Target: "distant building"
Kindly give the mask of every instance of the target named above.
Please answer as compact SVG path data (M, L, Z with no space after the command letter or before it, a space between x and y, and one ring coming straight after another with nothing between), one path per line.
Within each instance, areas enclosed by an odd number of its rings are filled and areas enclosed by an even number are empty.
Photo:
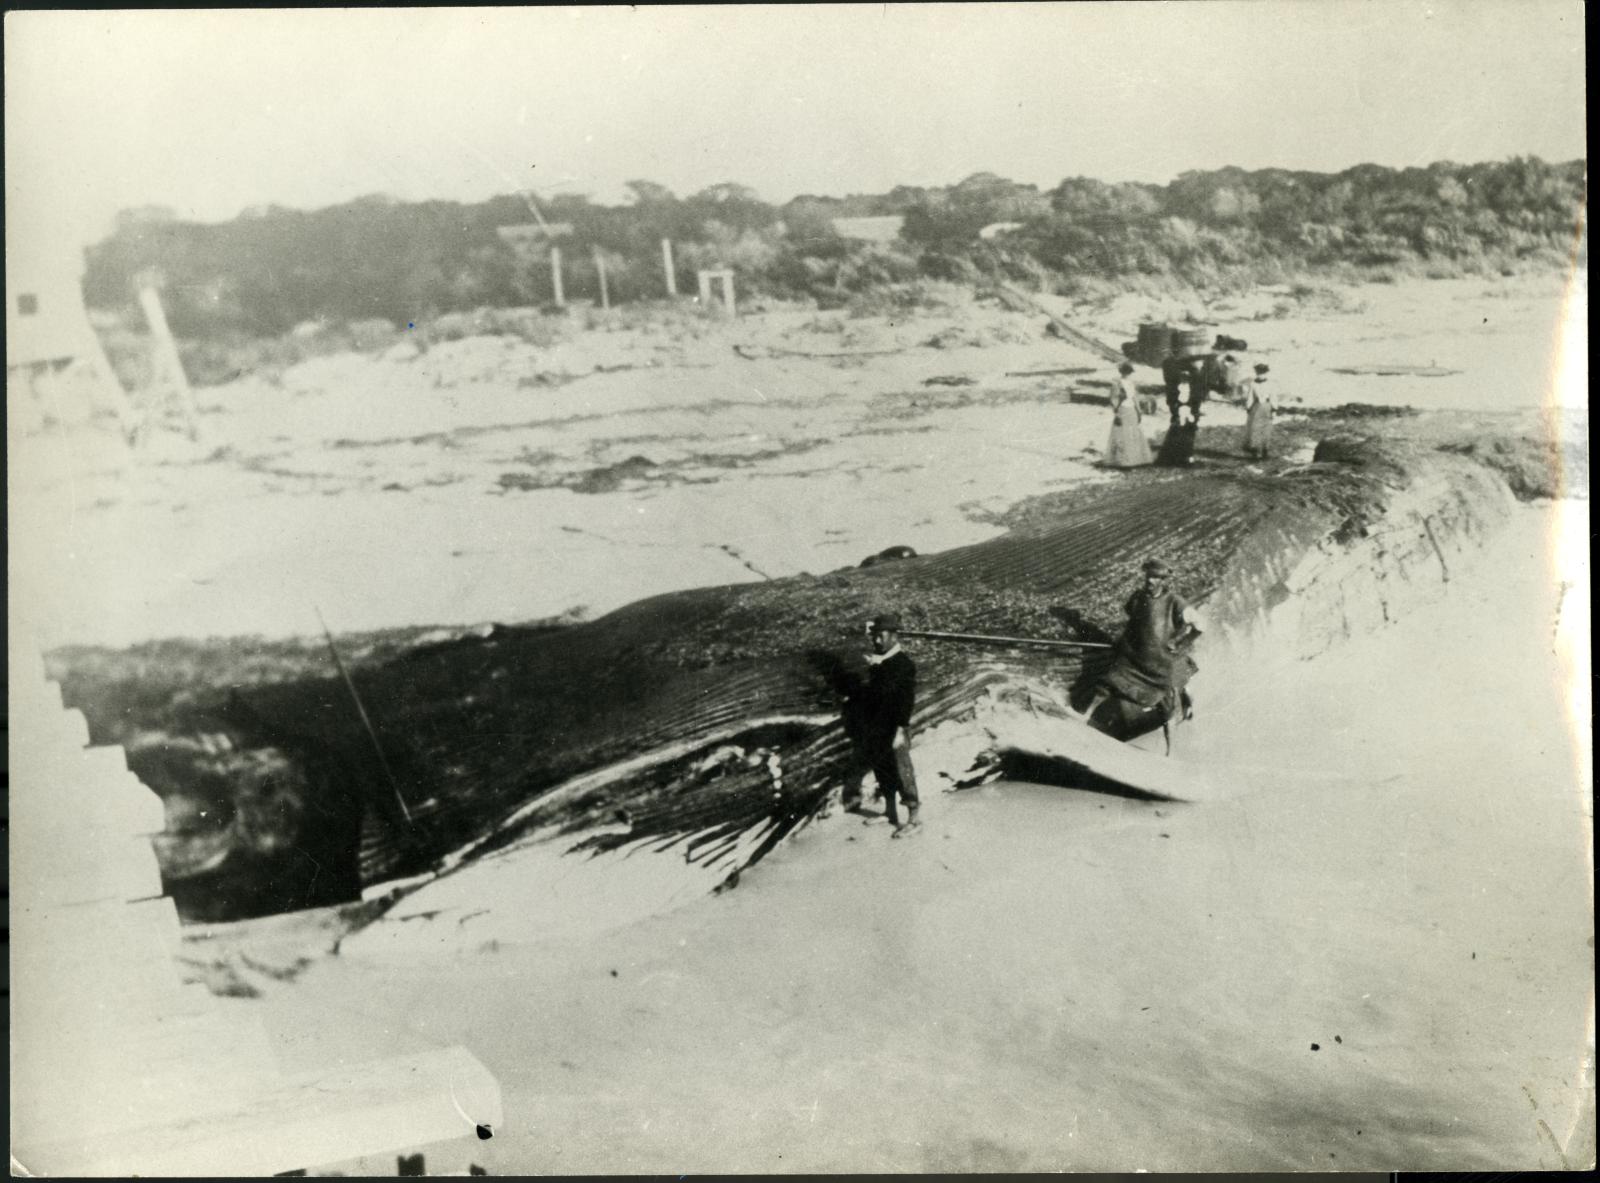
M853 240L886 243L894 242L899 236L904 220L903 215L882 215L884 216L842 217L832 219L833 229L840 237Z
M132 429L132 409L88 320L82 297L83 256L78 252L61 248L57 238L9 232L6 253L6 390L8 417L23 432L80 424L99 418L115 420L126 430Z

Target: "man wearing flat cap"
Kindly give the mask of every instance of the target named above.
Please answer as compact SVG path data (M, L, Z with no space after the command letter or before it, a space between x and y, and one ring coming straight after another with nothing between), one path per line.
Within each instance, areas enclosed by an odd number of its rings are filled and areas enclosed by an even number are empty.
M1117 644L1114 662L1082 716L1087 721L1107 698L1114 695L1146 711L1161 709L1169 720L1181 711L1184 718L1192 716L1192 702L1185 687L1198 668L1188 650L1203 629L1197 612L1169 587L1170 567L1154 557L1143 564L1144 583L1124 604L1128 622Z
M867 655L868 675L854 698L859 738L884 800L887 818L894 827L894 837L904 837L919 829L918 813L920 805L910 753L910 724L914 705L916 672L914 662L899 646L900 617L894 612L880 612L867 622L866 630L873 652ZM907 808L907 819L901 823L898 806L903 801Z

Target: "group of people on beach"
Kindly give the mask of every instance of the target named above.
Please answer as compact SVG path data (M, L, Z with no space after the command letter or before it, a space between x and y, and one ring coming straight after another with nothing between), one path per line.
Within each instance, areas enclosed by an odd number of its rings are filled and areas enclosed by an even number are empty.
M1108 700L1119 704L1121 720L1148 718L1160 723L1170 753L1169 719L1192 719L1195 706L1187 684L1198 669L1189 651L1204 627L1199 615L1170 585L1171 570L1166 563L1154 557L1143 564L1143 582L1123 605L1127 621L1115 649L1112 664L1092 691L1087 707L1073 715L1088 724ZM881 814L868 808L860 784L846 791L843 803L847 811L862 814L868 824L887 820L894 838L908 837L920 830L920 799L911 754L911 728L916 689L916 665L900 646L901 618L896 612L882 612L865 623L871 652L866 655L867 674L845 699L845 726L871 771L884 806Z
M1228 395L1247 409L1244 450L1251 458L1264 458L1270 454L1274 411L1273 398L1265 386L1270 367L1256 363L1249 374L1243 373L1243 364L1229 347L1231 339L1219 336L1213 348L1222 351L1195 358L1169 357L1163 362L1163 377L1170 424L1158 453L1153 456L1142 420L1154 411L1153 401L1142 408L1132 362L1121 362L1110 393L1113 422L1104 458L1105 466L1122 469L1151 465L1179 467L1191 464L1205 402L1213 392Z
M1168 564L1153 557L1143 564L1143 581L1124 604L1126 623L1107 671L1090 691L1088 704L1073 715L1087 724L1109 703L1114 703L1123 732L1160 725L1170 747L1169 720L1193 718L1194 702L1187 685L1198 669L1190 652L1204 626L1197 612L1172 587ZM1196 358L1169 358L1162 371L1171 423L1158 454L1153 457L1142 420L1156 409L1153 400L1142 408L1131 362L1122 362L1110 393L1113 422L1104 463L1119 469L1154 464L1178 466L1190 463L1205 401L1212 392L1228 395L1247 409L1245 452L1264 459L1272 447L1273 399L1264 387L1270 367L1257 363L1247 374L1237 355L1245 343L1218 336L1213 353ZM867 671L845 698L845 725L872 774L884 811L869 810L860 783L845 792L845 809L864 815L868 824L887 821L896 839L919 831L921 803L911 756L911 726L916 694L916 665L899 643L903 625L898 613L882 611L866 622Z

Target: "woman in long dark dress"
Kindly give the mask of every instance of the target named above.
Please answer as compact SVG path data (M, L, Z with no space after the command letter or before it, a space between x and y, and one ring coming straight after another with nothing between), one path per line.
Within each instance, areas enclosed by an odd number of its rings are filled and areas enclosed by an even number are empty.
M1168 385L1168 402L1172 413L1171 424L1159 448L1155 461L1155 465L1167 467L1184 467L1191 464L1197 438L1199 410L1196 400L1196 390L1199 385L1200 360L1193 358L1169 358L1164 367ZM1187 415L1180 418L1181 404L1174 400L1179 382L1188 382L1190 391Z
M1136 387L1131 378L1134 368L1129 362L1123 362L1119 367L1119 375L1112 385L1111 401L1114 417L1106 452L1105 463L1108 467L1125 468L1149 465L1152 459L1137 403Z

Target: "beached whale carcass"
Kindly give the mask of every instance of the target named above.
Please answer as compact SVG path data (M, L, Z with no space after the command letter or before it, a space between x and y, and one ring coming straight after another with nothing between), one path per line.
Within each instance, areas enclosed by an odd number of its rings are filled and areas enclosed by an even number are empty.
M353 668L352 678L382 747L381 761L343 683L332 674L188 695L183 719L152 744L129 743L130 763L172 804L221 761L248 765L279 793L299 840L253 845L249 824L203 831L211 855L186 859L183 833L167 835L168 888L186 905L218 916L204 901L249 895L249 912L330 902L360 885L458 865L513 844L555 836L578 852L650 847L734 874L816 814L849 777L864 773L839 720L840 693L853 676L863 619L894 606L910 627L1106 641L1120 625L1120 608L1147 557L1164 558L1188 599L1204 605L1213 626L1197 656L1208 672L1247 669L1252 641L1270 632L1272 651L1310 655L1346 631L1404 612L1408 597L1433 593L1446 573L1447 555L1505 518L1510 493L1490 471L1464 456L1358 440L1327 445L1317 462L1268 471L1221 467L1190 473L1150 472L1041 499L1017 514L1009 534L973 546L835 573L654 596L584 624L547 628L496 628ZM962 777L983 752L1047 750L1067 703L1085 695L1104 652L981 649L922 642L915 647L921 680L915 724L918 772L933 789ZM104 732L109 722L69 673L66 688ZM223 735L225 742L180 741L184 728Z

